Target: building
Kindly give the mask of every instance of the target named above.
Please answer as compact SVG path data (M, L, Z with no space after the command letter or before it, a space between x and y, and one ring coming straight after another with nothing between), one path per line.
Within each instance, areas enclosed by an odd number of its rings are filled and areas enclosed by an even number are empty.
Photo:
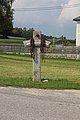
M76 45L77 47L80 46L80 15L79 17L72 19L77 22L76 29Z

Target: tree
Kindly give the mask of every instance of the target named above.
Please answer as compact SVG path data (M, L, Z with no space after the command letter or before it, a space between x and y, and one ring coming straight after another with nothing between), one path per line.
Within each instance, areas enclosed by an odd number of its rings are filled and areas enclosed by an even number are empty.
M26 26L25 28L24 26L22 33L22 37L26 38L27 32Z
M17 37L24 37L22 36L23 32L22 28L15 27L17 28L13 28L12 33L11 35Z
M8 34L9 36L13 28L13 21L12 23L13 18L13 14L12 3L15 1L13 0L0 0L0 34L2 34L4 38L7 38Z
M33 28L29 28L31 29L27 30L26 37L27 40L32 38L33 37L33 33L34 29Z

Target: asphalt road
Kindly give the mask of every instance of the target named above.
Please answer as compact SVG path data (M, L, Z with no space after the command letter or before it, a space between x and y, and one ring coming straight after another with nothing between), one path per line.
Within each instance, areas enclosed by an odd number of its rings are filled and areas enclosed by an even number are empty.
M31 89L13 88L0 88L0 120L80 120L80 91L70 90L63 90L65 91L59 90L41 90Z

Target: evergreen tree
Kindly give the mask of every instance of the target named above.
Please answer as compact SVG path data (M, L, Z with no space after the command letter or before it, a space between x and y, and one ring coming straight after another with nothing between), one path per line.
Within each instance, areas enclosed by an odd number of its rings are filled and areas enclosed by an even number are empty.
M9 36L13 28L13 21L12 23L13 17L13 13L12 4L14 0L0 0L0 34L2 34L4 38L7 38L8 34Z

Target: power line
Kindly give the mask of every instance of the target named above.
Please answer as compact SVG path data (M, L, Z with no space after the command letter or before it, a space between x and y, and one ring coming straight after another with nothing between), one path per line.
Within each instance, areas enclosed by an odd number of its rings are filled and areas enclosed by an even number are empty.
M74 4L70 5L60 6L55 6L45 7L41 7L29 8L15 8L15 11L38 11L51 10L60 9L67 8L68 9L69 8L80 7L80 4Z

